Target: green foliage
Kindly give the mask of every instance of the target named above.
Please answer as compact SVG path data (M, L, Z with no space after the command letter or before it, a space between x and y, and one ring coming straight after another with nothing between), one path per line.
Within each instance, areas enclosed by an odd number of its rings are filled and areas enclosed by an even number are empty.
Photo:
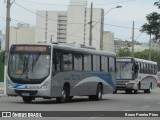
M4 63L2 63L3 59L3 54L4 53L0 52L0 82L3 82L4 80Z
M146 16L146 18L148 22L149 23L146 23L141 26L143 28L139 31L144 32L145 32L149 35L154 35L155 39L156 40L160 39L160 32L159 34L160 26L160 14L156 12L152 12L154 13L150 13L150 14Z
M131 52L130 52L129 48L125 47L127 48L124 48L120 49L117 55L118 56L120 57L125 56L131 56Z
M158 7L159 10L160 8L160 0L154 3L154 5Z

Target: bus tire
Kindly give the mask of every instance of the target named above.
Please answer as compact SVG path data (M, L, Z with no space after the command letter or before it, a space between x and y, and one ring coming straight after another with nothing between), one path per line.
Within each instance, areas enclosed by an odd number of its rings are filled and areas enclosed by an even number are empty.
M89 100L94 100L95 96L94 98L94 95L90 95L89 97L88 95Z
M138 90L134 90L134 94L137 94L138 92Z
M58 103L62 103L69 102L70 97L69 94L69 88L65 86L64 85L62 92L61 93L61 97L57 97L56 100Z
M149 89L144 90L144 93L151 93L152 87L152 83L150 83Z
M32 103L30 102L34 99L33 98L29 97L22 97L23 101L26 103Z
M126 95L127 94L131 94L132 92L132 90L125 90Z
M113 94L116 94L117 92L117 90L113 91Z
M101 85L98 85L97 87L97 91L95 96L95 100L99 100L97 101L102 100L102 95L103 89Z

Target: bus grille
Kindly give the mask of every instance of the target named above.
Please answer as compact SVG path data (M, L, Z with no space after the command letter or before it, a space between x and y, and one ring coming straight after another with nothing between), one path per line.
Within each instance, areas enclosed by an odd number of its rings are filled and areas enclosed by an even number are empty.
M22 96L22 93L29 93L30 96L32 96L36 95L38 91L35 91L31 90L33 91L25 90L15 90L15 91L18 95Z

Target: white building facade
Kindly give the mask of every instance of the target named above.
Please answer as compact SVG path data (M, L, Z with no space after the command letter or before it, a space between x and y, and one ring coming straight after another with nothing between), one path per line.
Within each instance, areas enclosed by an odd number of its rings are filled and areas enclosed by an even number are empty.
M0 31L0 51L3 50L5 50L5 35L1 33L3 32Z
M17 27L11 27L10 30L10 37L9 46L10 46L15 43L35 43L35 28L33 27L31 27L27 24L19 24L21 23L17 24Z
M149 49L149 45L144 43L141 45L134 45L134 52L141 52L145 50L148 50ZM132 51L132 47L129 47L129 50Z
M104 31L103 36L103 51L106 51L115 52L114 39L114 33L109 31Z
M38 42L58 42L75 44L79 44L88 46L89 45L90 21L90 14L91 9L87 7L87 1L85 0L71 0L67 11L37 11L36 22L37 27L36 30L36 37L35 41ZM93 8L92 22L92 26L94 26L92 30L92 46L96 47L98 49L102 49L103 35L103 28L104 10L100 8ZM98 23L96 22L99 21Z

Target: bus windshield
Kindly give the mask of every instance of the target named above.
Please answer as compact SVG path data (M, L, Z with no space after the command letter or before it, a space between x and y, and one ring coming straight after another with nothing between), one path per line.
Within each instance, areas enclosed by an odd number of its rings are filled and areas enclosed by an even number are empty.
M133 63L129 62L119 62L121 63L117 63L117 76L116 74L117 78L118 79L122 80L120 79L124 80L127 79L127 80L129 79L133 79L133 75L132 72L133 74L132 69Z
M50 55L48 54L41 54L41 52L37 52L31 53L31 52L29 53L14 53L10 54L9 64L8 71L10 77L15 79L30 80L37 80L42 79L48 76L49 75L50 65Z

